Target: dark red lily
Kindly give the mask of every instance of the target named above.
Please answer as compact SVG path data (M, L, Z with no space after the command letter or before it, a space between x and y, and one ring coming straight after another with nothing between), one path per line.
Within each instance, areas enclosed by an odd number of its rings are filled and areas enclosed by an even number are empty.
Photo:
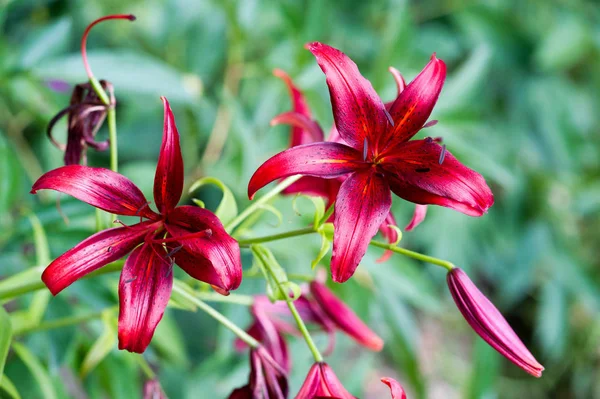
M322 362L313 364L300 390L295 398L300 399L330 398L341 399L356 399L344 387L327 363Z
M345 144L333 142L320 142L296 146L274 156L261 165L251 178L248 189L250 199L261 188L273 180L299 174L330 179L348 174L336 197L334 224L335 228L331 269L334 282L343 282L350 278L367 250L368 244L388 215L391 205L391 191L403 199L422 205L431 204L446 206L472 216L482 216L493 203L493 196L483 177L479 174L463 165L432 138L409 141L426 123L442 88L446 73L445 63L433 56L425 68L402 92L387 111L385 106L368 81L361 76L356 65L342 52L326 45L316 42L307 45L327 77L336 127Z
M82 157L86 165L86 148L90 147L98 151L106 151L109 146L109 141L97 142L95 137L107 114L108 109L116 107L116 101L112 84L104 80L99 80L103 90L108 93L108 104L102 101L98 96L90 83L79 84L75 86L70 101L69 106L60 111L48 124L47 135L55 146L65 153L64 158L65 165L75 165L80 164ZM84 65L88 77L92 79L93 75L87 59L86 44L89 33L95 25L103 21L117 19L135 20L135 16L119 14L106 16L93 21L86 29L82 37L81 50ZM64 115L68 115L67 130L67 141L66 145L57 142L51 134L54 126Z
M242 273L239 245L224 229L218 218L208 210L193 206L176 206L183 191L184 172L178 133L168 101L163 97L165 119L162 143L154 183L154 197L159 213L155 213L138 187L126 177L106 169L75 165L65 166L46 173L34 183L31 193L35 194L39 189L52 189L72 196L102 210L119 215L140 217L140 222L133 225L108 229L95 234L54 260L44 271L42 279L54 296L83 276L132 252L124 264L119 285L120 312L119 317L119 348L142 353L149 343L156 327L162 317L171 293L173 279L172 268L174 262L192 277L211 284L215 290L226 295L241 284Z
M235 389L228 398L230 399L286 399L288 396L288 388L287 373L269 354L263 347L251 350L250 355L250 367L251 369L248 384L240 388Z
M389 377L383 377L385 378L381 378L381 381L386 384L390 388L391 394L392 399L407 399L406 394L404 390L400 384L395 380Z
M447 282L453 298L458 308L473 330L491 346L513 363L535 377L541 377L544 368L534 357L525 346L496 307L483 295L466 274L459 268L453 268L447 275Z

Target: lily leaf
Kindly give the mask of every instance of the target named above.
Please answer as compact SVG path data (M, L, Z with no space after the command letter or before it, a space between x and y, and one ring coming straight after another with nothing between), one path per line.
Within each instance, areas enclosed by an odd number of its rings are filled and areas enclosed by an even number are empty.
M319 253L318 253L316 258L312 261L311 262L311 266L313 270L319 262L326 256L331 246L331 242L328 238L325 232L321 230L319 230L319 234L321 237L321 247Z
M1 372L0 374L0 389L6 393L10 398L15 399L21 399L21 397L13 383L9 380L7 376L2 376Z
M55 399L57 398L53 384L51 379L45 368L39 360L27 347L20 343L16 342L12 344L14 351L23 362L29 370L38 384L43 395L41 396L47 399Z
M224 225L226 225L237 216L238 212L237 204L234 196L230 189L219 179L211 177L204 177L193 183L189 190L190 193L207 184L211 184L216 186L221 190L223 195L221 201L216 210L215 213Z
M101 336L96 340L83 360L80 372L82 378L91 372L110 352L117 345L117 332L115 327L116 321L111 311L107 311L102 315L102 319L104 327L104 330Z
M0 324L3 328L0 328L0 386L2 382L3 371L6 360L10 346L11 341L12 337L12 327L10 317L4 308L0 305Z

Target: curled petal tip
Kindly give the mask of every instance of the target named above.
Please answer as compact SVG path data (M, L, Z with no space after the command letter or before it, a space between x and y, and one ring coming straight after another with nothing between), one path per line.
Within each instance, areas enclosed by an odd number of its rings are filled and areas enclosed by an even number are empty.
M437 60L437 53L435 52L431 55L430 60Z

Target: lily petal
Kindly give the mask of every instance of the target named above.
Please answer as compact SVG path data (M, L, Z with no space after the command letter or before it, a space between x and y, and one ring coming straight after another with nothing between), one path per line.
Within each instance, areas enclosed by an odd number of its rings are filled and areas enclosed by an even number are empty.
M174 209L169 215L166 225L167 230L174 238L186 236L196 232L209 231L209 236L189 239L179 240L179 244L183 246L182 250L175 254L176 263L189 274L193 277L209 283L219 292L225 294L239 287L242 277L242 270L239 245L224 229L218 217L208 210L193 206L181 206Z
M163 315L170 297L173 283L172 266L162 245L150 244L146 243L140 246L133 251L126 261L121 274L119 285L119 318L118 325L119 349L125 349L131 352L142 353L149 344L156 328Z
M322 362L320 363L314 363L309 372L300 390L294 399L336 398L337 399L355 399L344 387L328 364Z
M298 145L324 141L324 134L319 124L315 121L299 113L292 111L288 112L285 112L275 117L271 120L270 125L273 126L280 124L288 124L292 126L292 131L290 147L293 147ZM300 130L300 134L296 132Z
M298 174L327 178L332 178L352 172L366 165L362 160L362 153L345 145L337 143L322 142L302 145L294 147L279 153L269 159L258 168L250 180L248 188L248 193L250 200L258 190L274 180Z
M173 114L169 104L165 97L161 97L164 105L164 117L163 138L154 181L154 197L158 211L164 215L177 206L183 190L184 176L184 170L179 138L179 134L177 130Z
M157 226L151 222L145 222L128 227L113 228L101 231L91 236L57 258L46 268L42 275L42 280L54 296L61 291L80 278L87 274L123 257L143 241L145 236Z
M292 109L294 113L301 115L311 122L312 118L311 112L302 92L297 88L287 73L280 69L274 69L273 74L284 81L288 88L292 104ZM288 123L292 124L290 143L290 147L317 141L324 141L322 130L320 140L318 137L318 130L314 131L308 131L305 127L287 122L280 121L277 123ZM274 119L271 123L273 126Z
M396 229L389 227L392 226L398 226L395 219L390 209L390 211L388 215L380 227L379 231L389 244L394 243L398 240L398 233ZM393 255L393 251L389 250L385 250L383 254L380 258L376 260L377 263L381 263L385 262Z
M322 283L316 281L310 282L310 291L313 296L327 316L333 321L338 328L362 345L374 351L380 351L383 347L384 343L382 339L376 334L342 301L337 297Z
M331 263L331 269L333 280L340 283L344 282L351 277L366 251L370 240L376 233L388 214L391 206L391 194L388 184L384 178L371 170L353 173L342 184L335 205L333 252Z
M405 228L406 231L411 231L415 228L425 219L427 211L427 205L424 205L416 204L412 218L408 225Z
M317 196L324 198L327 202L325 207L329 207L334 202L342 182L341 183L340 178L327 179L309 176L304 176L281 192L287 194L294 194L301 193L301 194Z
M388 124L385 107L369 81L361 75L355 63L341 51L319 42L315 42L306 45L307 49L312 52L327 78L336 126L342 138L352 147L362 152L365 140L371 145L376 144L375 138L379 136L386 128Z
M404 390L400 384L395 380L389 377L380 378L382 382L389 386L391 393L392 399L406 399L406 394Z
M124 176L107 169L75 165L69 165L55 169L43 174L33 185L30 193L34 194L41 189L50 189L70 195L93 206L114 214L130 216L141 216L151 218L158 216L148 207L148 203L139 188L132 182Z
M396 83L397 89L397 95L395 99L389 102L386 102L385 105L386 110L389 111L402 92L405 88L406 87L406 83L403 76L402 75L398 70L392 67L387 68L392 75Z
M389 110L390 114L394 121L394 127L387 130L385 134L380 137L380 144L390 146L407 141L417 133L427 121L437 101L446 77L446 64L441 60L437 59L434 53L430 61L414 80L403 90Z
M400 197L417 204L434 204L449 207L471 216L481 216L487 211L494 201L492 192L481 175L460 163L453 155L446 151L441 165L440 161L443 148L432 139L428 138L424 140L415 140L404 143L397 147L394 155L382 159L383 168L390 173L386 176L393 192Z

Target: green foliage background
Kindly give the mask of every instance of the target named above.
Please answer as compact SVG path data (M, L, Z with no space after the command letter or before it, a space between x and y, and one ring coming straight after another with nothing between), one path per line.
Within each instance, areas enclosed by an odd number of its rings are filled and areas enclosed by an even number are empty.
M47 141L45 127L50 118L68 103L69 94L51 91L46 82L57 79L75 84L86 80L77 47L86 24L104 14L134 13L137 22L113 21L96 27L89 40L90 61L97 76L115 84L118 106L120 170L150 194L162 130L161 94L171 101L182 137L187 183L207 174L219 178L232 188L241 207L249 203L245 194L249 176L266 158L287 146L287 127L269 127L270 118L290 108L285 85L271 74L273 68L285 69L305 92L317 118L325 128L333 121L324 77L303 43L319 40L341 49L354 59L385 101L394 98L395 86L387 66L394 66L411 80L434 52L449 65L448 80L432 117L441 122L420 135L442 136L450 151L488 179L497 201L486 216L476 219L440 207L430 207L426 222L404 237L401 245L449 260L465 269L504 314L546 369L542 379L531 378L490 349L467 327L447 292L443 270L395 255L387 264L374 263L381 252L372 247L352 281L334 288L387 342L382 354L369 353L340 335L335 353L327 359L348 389L361 399L390 397L379 377L392 376L403 382L412 398L600 398L600 260L600 5L597 1L487 0L268 1L122 0L94 1L2 0L0 8L0 279L44 264L45 255L35 251L35 214L46 232L52 259L94 231L94 212L86 205L63 196L60 205L71 222L65 226L52 195L34 197L28 194L32 182L44 172L61 164L62 154ZM118 351L100 319L72 327L36 332L14 332L18 344L9 351L0 397L10 397L10 380L23 398L140 398L144 379L135 356ZM232 335L203 314L169 309L146 356L170 398L222 398L248 378L247 354L233 351ZM45 309L44 321L99 311L116 305L117 275L78 282L55 299L40 293L4 303L14 326L24 325L25 309ZM286 270L311 275L310 262L320 247L315 237L301 237L269 245ZM252 234L268 234L307 225L311 209L296 214L288 197L274 203L284 214L279 227L274 216L266 213ZM292 395L297 391L312 361L302 340L292 339ZM87 376L80 377L85 356L100 337L108 355ZM243 327L250 320L246 308L230 305L218 308ZM394 208L400 227L409 221L413 206L395 197ZM219 192L208 188L197 194L212 210L218 204ZM239 293L263 292L262 280L245 279ZM108 166L108 153L90 155L89 165ZM318 345L325 346L325 336L317 335Z

